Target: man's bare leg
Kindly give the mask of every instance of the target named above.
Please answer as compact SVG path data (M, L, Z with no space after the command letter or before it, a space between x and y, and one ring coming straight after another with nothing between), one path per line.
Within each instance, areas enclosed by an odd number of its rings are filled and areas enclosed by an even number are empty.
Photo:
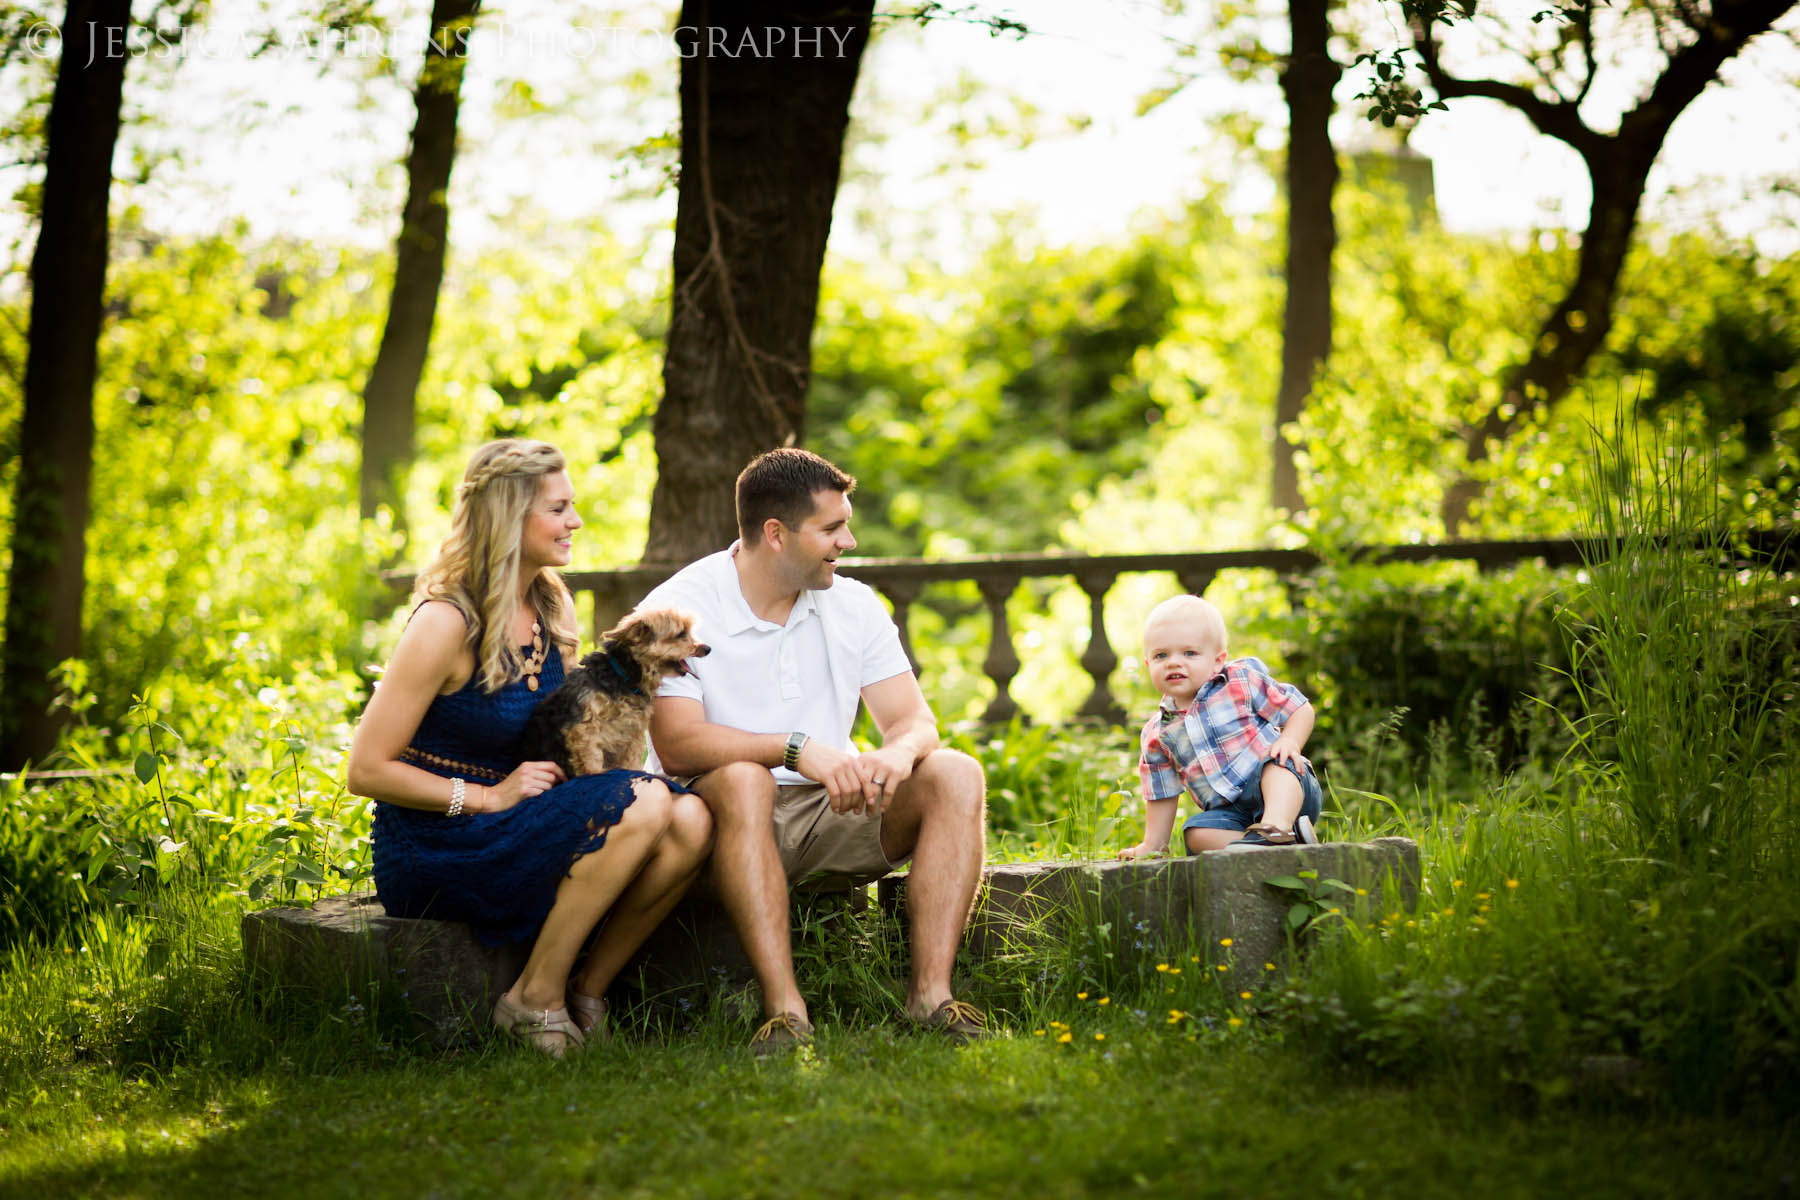
M765 1016L791 1013L806 1022L808 1011L798 989L793 967L787 883L774 837L773 815L776 787L771 771L757 763L731 763L699 777L692 786L713 813L714 847L710 870L714 888L728 913L762 990Z
M956 950L971 911L985 856L985 778L977 761L958 751L939 749L920 762L911 777L898 789L881 822L882 849L890 860L913 854L906 901L910 916L913 968L906 1010L914 1018L928 1017L951 996L951 977Z

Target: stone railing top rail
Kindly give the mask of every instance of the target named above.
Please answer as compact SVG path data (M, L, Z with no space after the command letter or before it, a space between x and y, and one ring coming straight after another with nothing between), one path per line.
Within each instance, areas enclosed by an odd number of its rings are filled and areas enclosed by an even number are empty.
M924 585L965 580L976 584L992 624L983 670L997 690L982 719L1004 723L1019 712L1008 690L1021 665L1012 641L1005 605L1014 590L1025 578L1072 577L1090 600L1090 631L1080 664L1095 682L1078 715L1119 721L1124 712L1111 694L1108 678L1119 662L1104 632L1105 596L1120 574L1169 571L1193 594L1203 594L1222 570L1264 569L1292 578L1336 562L1375 565L1445 561L1473 562L1482 572L1533 559L1557 567L1609 558L1616 545L1606 538L1563 538L1471 540L1347 547L1328 555L1304 548L1127 554L1013 553L931 558L891 557L843 558L840 570L880 590L891 604L905 650L914 663L908 626L908 612ZM565 572L571 590L592 594L595 640L648 591L686 565L681 563L641 563L633 566ZM1787 571L1796 568L1793 530L1777 528L1732 531L1733 549L1721 555L1721 567L1735 568L1759 561ZM394 572L385 577L399 591L411 589L413 574Z

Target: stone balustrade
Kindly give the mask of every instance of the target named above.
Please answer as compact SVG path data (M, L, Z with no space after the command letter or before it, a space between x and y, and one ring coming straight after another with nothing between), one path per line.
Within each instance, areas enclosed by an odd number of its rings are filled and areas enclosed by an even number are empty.
M996 691L983 720L1003 724L1020 712L1009 687L1022 666L1007 618L1007 602L1026 579L1071 578L1089 599L1088 641L1079 661L1094 683L1077 715L1118 722L1125 713L1110 691L1109 678L1120 661L1105 631L1104 610L1107 594L1122 575L1147 572L1171 572L1188 592L1202 596L1223 571L1265 569L1290 582L1320 568L1325 560L1312 550L1254 549L1205 553L1182 552L1116 555L1056 554L1000 554L945 558L844 558L839 570L876 588L891 604L907 655L914 663L908 617L923 588L934 583L973 582L989 615L990 631L983 669ZM1386 545L1346 548L1332 559L1363 564L1470 562L1483 572L1535 559L1550 566L1570 566L1604 557L1609 547L1596 540L1555 538ZM680 564L642 564L631 567L567 572L570 589L593 597L593 633L596 640L647 592L679 569ZM1755 561L1772 562L1782 569L1793 569L1792 535L1786 530L1745 530L1733 536L1738 548L1721 566L1736 567ZM392 574L388 579L399 590L410 589L412 575Z

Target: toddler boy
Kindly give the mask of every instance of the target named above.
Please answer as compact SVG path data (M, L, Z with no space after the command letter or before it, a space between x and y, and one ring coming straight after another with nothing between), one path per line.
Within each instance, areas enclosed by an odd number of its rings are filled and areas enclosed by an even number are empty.
M1223 618L1215 606L1198 596L1184 595L1165 600L1149 613L1144 636L1144 656L1151 682L1164 699L1142 731L1139 771L1147 807L1144 841L1119 853L1125 859L1158 855L1166 849L1181 794L1190 794L1200 809L1182 825L1187 854L1241 845L1316 844L1313 824L1321 810L1322 790L1302 750L1314 726L1315 710L1298 688L1274 679L1259 658L1229 659Z

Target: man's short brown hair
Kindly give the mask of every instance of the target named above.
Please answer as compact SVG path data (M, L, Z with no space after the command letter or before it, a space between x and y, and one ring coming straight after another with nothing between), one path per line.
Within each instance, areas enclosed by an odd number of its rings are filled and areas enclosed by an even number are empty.
M757 457L740 474L736 482L736 510L740 536L747 545L759 540L764 523L772 516L791 528L797 528L813 511L813 496L826 488L849 495L855 488L855 479L815 453L792 447L772 450Z

